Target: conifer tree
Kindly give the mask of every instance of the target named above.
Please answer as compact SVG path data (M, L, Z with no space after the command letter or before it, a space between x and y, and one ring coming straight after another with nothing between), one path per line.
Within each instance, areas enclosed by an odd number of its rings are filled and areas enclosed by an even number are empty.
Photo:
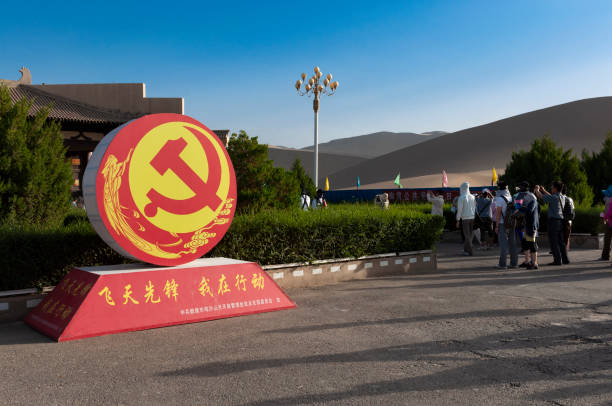
M306 172L299 158L294 161L292 166L291 171L293 175L297 180L300 186L301 190L305 190L312 198L316 195L316 188L314 183L312 179Z
M29 100L23 100L13 103L7 88L0 85L0 225L53 225L62 221L70 207L71 187L73 181L71 166L66 157L59 123L48 120L49 109L42 109L32 117L27 117L33 103Z

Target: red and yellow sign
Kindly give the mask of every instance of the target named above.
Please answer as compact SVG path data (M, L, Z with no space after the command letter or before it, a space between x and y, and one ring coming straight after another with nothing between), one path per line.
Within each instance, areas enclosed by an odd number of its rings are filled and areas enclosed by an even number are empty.
M39 305L27 317L25 321L34 328L58 341L64 341L115 333L139 330L294 308L295 305L264 270L256 263L225 259L201 259L180 267L166 268L143 268L137 264L73 269Z
M200 257L213 248L223 237L232 222L236 204L236 181L233 167L226 150L214 133L201 123L187 116L175 114L153 114L131 121L112 131L98 144L88 164L84 177L84 198L89 219L100 236L115 250L125 256L153 264L171 266L189 262Z

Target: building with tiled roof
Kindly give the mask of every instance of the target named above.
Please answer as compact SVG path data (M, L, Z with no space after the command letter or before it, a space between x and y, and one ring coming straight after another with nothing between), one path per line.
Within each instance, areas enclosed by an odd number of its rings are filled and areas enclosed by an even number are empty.
M43 108L49 108L49 118L60 122L68 157L72 160L75 181L73 190L79 193L83 174L89 157L97 144L105 135L123 123L147 114L162 113L184 114L184 99L179 97L169 98L152 98L146 97L145 83L79 84L32 84L31 72L23 66L20 70L22 77L17 80L8 80L0 79L0 84L7 87L12 101L16 102L25 98L32 103L29 113L32 117ZM226 146L229 138L229 130L213 130Z
M8 87L9 93L13 102L26 98L32 102L30 113L32 116L38 113L42 109L50 107L49 118L60 121L64 123L72 122L79 126L83 124L94 125L106 125L110 124L117 125L123 123L136 117L134 114L108 110L78 102L71 99L53 94L31 85L27 84L16 84L18 85Z

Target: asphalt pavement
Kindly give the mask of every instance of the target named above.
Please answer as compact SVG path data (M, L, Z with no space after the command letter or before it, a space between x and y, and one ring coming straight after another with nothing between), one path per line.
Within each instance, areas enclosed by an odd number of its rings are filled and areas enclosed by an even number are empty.
M0 324L0 404L13 405L131 404L222 405L291 405L314 404L368 405L612 405L612 269L609 263L594 262L598 251L571 251L572 265L563 267L544 267L537 271L517 270L495 271L495 252L478 252L475 257L458 257L458 244L440 244L439 274L405 275L346 282L319 288L288 290L298 309L59 343L53 342L22 323ZM541 263L551 262L546 256Z

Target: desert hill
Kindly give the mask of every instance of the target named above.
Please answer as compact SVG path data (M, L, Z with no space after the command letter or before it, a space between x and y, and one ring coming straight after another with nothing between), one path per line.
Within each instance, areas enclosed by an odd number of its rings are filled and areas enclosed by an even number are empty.
M319 153L323 152L333 154L357 156L367 158L373 158L426 141L436 138L447 133L440 131L433 131L420 134L407 132L398 133L394 132L383 131L370 134L338 139L328 142L319 144ZM313 145L301 149L311 151L313 151Z
M310 176L314 179L313 162L313 152L309 151L268 145L268 158L274 161L274 166L290 169L297 158L299 158L303 167ZM319 179L324 181L325 176L345 168L353 166L365 161L365 158L353 156L324 153L319 152Z
M466 178L482 184L490 184L490 173L493 166L502 172L513 151L528 148L534 139L549 134L554 141L565 148L572 148L578 155L583 149L598 150L608 132L612 130L612 96L580 100L534 111L475 127L447 134L358 164L329 175L333 189L350 188L354 187L356 177L360 176L362 187L393 187L393 180L400 171L404 187L424 187L439 186L441 177L440 173L445 168L449 176L450 186L456 186Z

